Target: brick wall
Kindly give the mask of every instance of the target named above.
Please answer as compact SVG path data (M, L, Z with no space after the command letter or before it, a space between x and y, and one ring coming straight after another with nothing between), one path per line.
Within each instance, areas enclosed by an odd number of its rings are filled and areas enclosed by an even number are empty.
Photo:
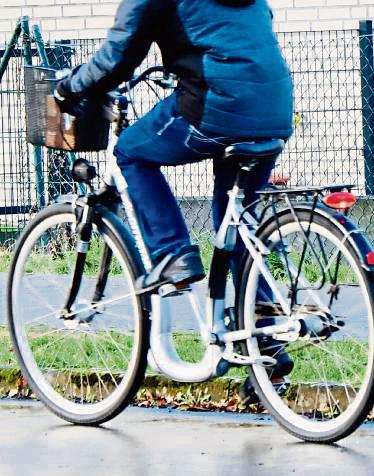
M114 16L118 5L118 0L0 0L0 43L3 43L10 35L15 26L17 18L22 15L27 15L31 18L33 23L37 23L41 25L43 35L52 39L99 38L103 38L108 28L112 25Z
M9 37L17 19L21 15L28 15L36 22L41 24L44 35L53 38L99 38L104 36L107 29L111 25L119 0L0 0L0 44ZM356 28L359 19L374 18L374 0L270 0L275 15L276 27L279 31L294 31L332 29L343 29Z
M357 28L359 20L374 18L374 0L269 0L272 6L276 23L276 27L278 31L295 31L343 29L352 29Z

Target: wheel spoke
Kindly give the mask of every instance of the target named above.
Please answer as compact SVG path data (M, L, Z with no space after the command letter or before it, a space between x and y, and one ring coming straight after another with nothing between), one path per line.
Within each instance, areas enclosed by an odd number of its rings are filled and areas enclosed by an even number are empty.
M12 280L12 314L14 331L12 339L23 360L24 372L31 387L40 395L44 402L62 417L78 423L98 423L106 420L124 406L129 393L135 392L146 368L140 368L139 354L143 346L140 336L143 321L139 299L135 294L133 273L123 239L123 231L101 233L99 224L95 224L87 255L80 288L70 313L59 319L72 281L75 265L75 245L78 239L75 224L76 219L70 205L57 204L46 208L37 216L44 215L44 219L35 219L30 223L24 244L18 253ZM94 294L99 279L105 287L104 292L107 297L95 304L89 301ZM112 255L111 265L107 272L100 272L104 249L108 249ZM115 224L108 230L114 230L119 226Z
M287 376L288 390L280 394L272 388L273 371L266 371L253 367L254 376L264 395L264 403L283 426L304 439L315 441L335 441L355 428L365 418L365 409L370 407L369 396L373 381L373 313L371 297L374 293L357 256L351 250L346 238L330 220L318 215L311 225L307 250L305 240L291 213L284 215L280 221L281 232L277 230L276 223L264 228L260 238L269 246L271 253L265 259L269 269L282 292L282 297L291 307L294 319L302 322L303 335L289 334L279 337L289 342L275 340L267 346L258 345L261 355L270 355L272 351L280 357L286 354L293 362L293 369ZM251 318L256 307L253 303L256 292L253 284L258 282L258 266L249 267L246 276L247 290L242 313L244 325L251 326ZM273 314L265 306L263 318L277 317L279 304L272 296L270 300L274 309ZM308 225L310 216L303 209L299 214L305 230ZM287 250L287 261L278 250L281 245ZM296 284L290 282L289 274L295 279L299 270L300 274ZM260 305L254 316L259 317ZM334 326L339 321L345 323Z

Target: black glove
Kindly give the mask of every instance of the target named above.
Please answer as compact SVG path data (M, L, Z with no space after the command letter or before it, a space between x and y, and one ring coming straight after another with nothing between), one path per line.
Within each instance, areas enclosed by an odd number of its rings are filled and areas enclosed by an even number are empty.
M62 79L57 85L56 89L54 93L55 100L58 105L62 113L67 113L73 116L77 116L81 115L84 109L84 100L81 98L73 94L71 90L70 79L70 75L69 77Z

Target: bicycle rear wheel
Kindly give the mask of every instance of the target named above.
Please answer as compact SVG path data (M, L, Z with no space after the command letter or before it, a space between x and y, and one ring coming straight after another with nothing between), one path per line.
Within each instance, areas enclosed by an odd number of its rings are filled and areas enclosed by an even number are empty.
M288 384L279 392L272 381L272 371L256 365L249 368L250 378L261 401L273 416L287 431L304 440L322 442L334 442L352 433L364 420L373 407L374 373L373 282L372 275L363 268L356 253L339 227L330 219L317 211L310 226L309 242L305 238L290 211L279 215L279 230L275 220L269 220L258 236L272 251L264 260L276 281L283 297L291 307L295 321L307 322L307 329L292 336L278 335L268 340L252 338L245 343L243 351L255 356L272 355L276 357L286 351L294 363L294 368L288 376ZM243 328L260 327L282 320L282 312L278 302L269 291L266 301L256 295L259 272L249 255L243 271L238 308L238 325ZM310 211L295 208L304 230L309 229ZM296 280L299 269L301 275Z
M112 418L128 405L143 380L145 370L149 335L148 320L139 297L135 296L134 283L140 271L135 251L123 226L115 215L107 211L96 215L93 232L85 264L81 285L70 316L64 317L62 312L70 289L75 264L77 235L76 230L76 217L71 204L58 204L48 207L37 215L26 228L16 248L8 283L8 314L10 334L19 359L22 372L36 395L57 415L71 422L82 424L99 424ZM103 297L97 304L94 297L104 253L111 258L108 275Z

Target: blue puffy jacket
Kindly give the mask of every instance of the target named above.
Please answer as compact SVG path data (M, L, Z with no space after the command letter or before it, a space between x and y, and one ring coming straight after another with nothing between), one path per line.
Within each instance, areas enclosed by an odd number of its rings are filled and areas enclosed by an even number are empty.
M110 90L132 77L134 70L145 57L152 42L156 42L160 48L165 68L180 77L178 106L180 114L197 127L215 133L233 137L260 138L274 137L287 138L292 134L292 83L290 74L272 29L272 14L266 0L123 0L118 9L114 25L110 30L104 43L90 61L75 72L70 82L70 91L81 97Z

